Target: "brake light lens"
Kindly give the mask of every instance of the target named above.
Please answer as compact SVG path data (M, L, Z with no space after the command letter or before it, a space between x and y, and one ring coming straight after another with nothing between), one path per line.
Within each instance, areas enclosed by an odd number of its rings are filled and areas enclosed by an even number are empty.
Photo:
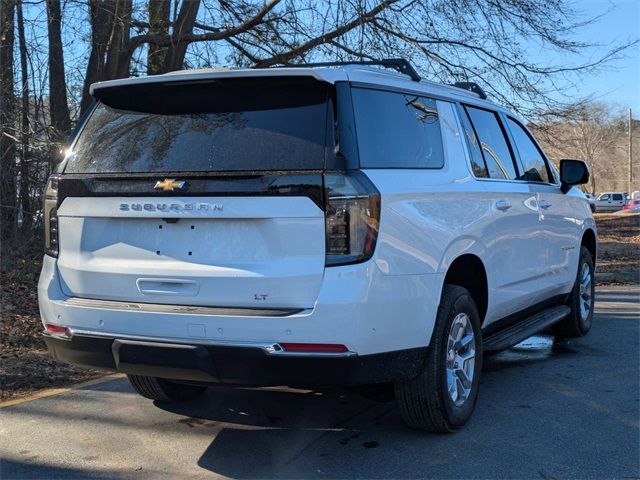
M325 193L325 217L326 247L325 266L333 266L360 263L370 259L374 253L378 235L380 216L380 193L363 172L359 171L351 172L337 172L325 173L324 177Z
M44 216L45 250L46 254L54 257L58 257L59 248L58 225L57 207L58 195L58 179L55 177L50 177L48 181L44 194L43 208Z
M66 327L61 326L52 324L46 324L46 332L52 335L65 337L69 337L70 336L70 332L68 328Z

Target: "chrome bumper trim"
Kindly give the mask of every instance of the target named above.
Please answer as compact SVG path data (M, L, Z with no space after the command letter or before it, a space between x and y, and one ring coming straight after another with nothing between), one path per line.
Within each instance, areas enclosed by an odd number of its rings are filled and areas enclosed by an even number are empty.
M75 297L65 299L63 305L73 307L81 307L123 311L197 315L218 316L236 316L281 317L290 316L311 311L299 308L293 309L270 309L248 308L220 307L197 306L144 303L104 300L90 299Z
M268 355L277 356L300 357L348 357L357 356L357 353L351 351L335 353L333 352L286 352L279 343L269 342L231 341L213 339L191 338L171 338L147 336L90 331L73 328L69 328L69 335L62 339L71 340L74 336L87 337L93 337L123 340L139 341L176 344L182 344L204 346L236 347L253 348L259 349Z

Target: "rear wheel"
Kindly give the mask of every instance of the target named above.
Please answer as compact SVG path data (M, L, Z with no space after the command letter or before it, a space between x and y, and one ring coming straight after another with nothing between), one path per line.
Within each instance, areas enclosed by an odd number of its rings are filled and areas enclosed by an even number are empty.
M137 393L146 398L153 400L165 402L184 402L195 398L201 395L207 388L200 386L179 384L165 379L154 377L134 375L127 375L129 382Z
M573 290L569 295L567 304L571 309L570 314L564 319L553 326L552 329L555 334L562 337L578 337L588 334L592 324L595 294L594 265L591 254L587 248L582 245L580 253L580 259L576 279Z
M423 371L413 379L395 383L396 398L402 417L408 426L417 429L439 432L451 432L465 424L472 414L477 397L482 366L482 345L479 316L475 303L467 290L457 285L445 285Z

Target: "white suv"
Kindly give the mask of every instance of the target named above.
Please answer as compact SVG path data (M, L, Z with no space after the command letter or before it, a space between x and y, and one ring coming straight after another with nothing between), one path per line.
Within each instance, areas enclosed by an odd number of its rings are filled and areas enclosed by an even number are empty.
M626 193L622 192L606 192L601 194L595 199L595 203L596 211L601 212L614 212L620 210L625 206L628 201Z
M61 361L125 372L138 394L160 401L189 400L214 385L364 386L393 385L401 414L410 427L451 432L469 419L478 394L483 352L503 350L548 327L563 336L581 336L590 330L593 312L596 230L587 199L574 185L588 181L588 169L582 161L564 160L558 174L519 118L488 100L476 84L449 86L422 81L404 60L380 62L404 74L364 65L305 66L251 70L204 70L98 83L90 89L97 102L75 133L66 157L48 183L45 202L46 252L39 288L40 308L50 353Z

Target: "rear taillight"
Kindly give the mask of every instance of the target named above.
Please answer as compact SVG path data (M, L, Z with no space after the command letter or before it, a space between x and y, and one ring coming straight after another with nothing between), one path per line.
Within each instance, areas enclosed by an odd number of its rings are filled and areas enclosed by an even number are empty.
M324 174L325 196L325 215L326 249L325 266L332 266L359 263L371 258L375 249L379 227L380 213L380 194L365 174L359 171L352 172L332 172Z
M54 257L58 257L59 248L58 225L57 207L58 193L58 179L51 176L47 183L44 195L44 203L43 207L44 217L45 249L46 254Z

